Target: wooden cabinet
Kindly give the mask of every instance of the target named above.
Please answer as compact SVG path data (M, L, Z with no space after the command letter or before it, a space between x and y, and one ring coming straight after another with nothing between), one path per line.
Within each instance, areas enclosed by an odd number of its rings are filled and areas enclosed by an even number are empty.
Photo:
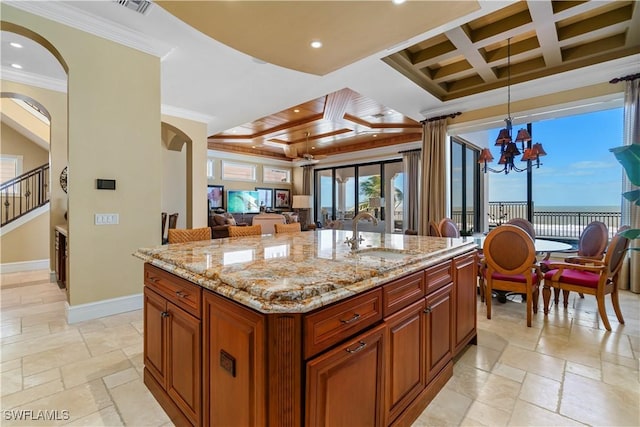
M205 292L203 300L203 330L204 394L205 410L203 420L203 426L248 427L266 425L266 363L265 316L210 292Z
M306 374L306 427L322 426L384 426L383 403L386 325L381 324L318 356L307 363Z
M425 301L423 297L416 302L384 320L388 330L388 344L386 402L386 412L387 424L391 423L422 391L426 386L425 365L425 353L428 349L426 345L425 324Z
M454 355L459 353L469 342L476 342L476 336L477 318L476 314L477 306L477 263L476 265L474 254L467 254L454 258L453 262L454 274L454 281L455 285L453 294L455 301L454 305L455 317Z
M449 283L426 297L425 320L425 325L426 347L425 352L426 356L425 360L426 368L426 383L428 383L451 361L454 347L453 340L454 311L452 293L453 287L453 283Z
M453 374L453 357L467 344L476 340L475 256L470 253L406 275L378 287L306 313L261 313L150 265L145 264L144 317L144 341L145 383L176 425L231 426L410 426Z
M164 272L146 264L145 269L144 307L144 343L145 383L160 402L176 425L200 425L202 398L201 376L202 361L200 309L187 311L178 305L185 305L184 299L199 299L201 288L175 277L174 280ZM178 289L172 296L166 289L158 284L163 282L170 282Z

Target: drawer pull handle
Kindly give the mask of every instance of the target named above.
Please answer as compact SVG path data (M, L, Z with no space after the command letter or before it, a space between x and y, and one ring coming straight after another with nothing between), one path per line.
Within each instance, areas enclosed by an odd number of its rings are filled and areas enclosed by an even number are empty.
M432 308L430 307L428 307L424 309L423 312L427 314L431 313L432 312Z
M166 311L165 311L161 313L161 316L164 318L169 317L169 313Z
M155 283L159 281L159 278L151 276L148 277L149 281L150 281Z
M348 353L353 354L354 354L362 350L366 347L367 344L365 342L361 341L359 341L359 346L354 349L348 349L350 348L345 349Z
M345 320L342 320L341 318L340 322L344 324L348 324L353 322L359 319L360 317L361 316L357 313L354 313L353 317L349 319Z
M189 295L187 294L182 291L176 291L176 296L181 298L185 298Z

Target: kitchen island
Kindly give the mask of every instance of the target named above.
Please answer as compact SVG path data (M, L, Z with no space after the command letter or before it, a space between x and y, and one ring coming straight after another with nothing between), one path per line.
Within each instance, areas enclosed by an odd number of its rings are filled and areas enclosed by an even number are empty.
M472 240L366 233L356 252L343 242L353 233L339 230L322 231L224 239L172 245L138 250L134 255L144 260L145 383L177 425L237 426L365 425L369 426L410 425L452 375L453 356L476 339L476 280L475 245Z

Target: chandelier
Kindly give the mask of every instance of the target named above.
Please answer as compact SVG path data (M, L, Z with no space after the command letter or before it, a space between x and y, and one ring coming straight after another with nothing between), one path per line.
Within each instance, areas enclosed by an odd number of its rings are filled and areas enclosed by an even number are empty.
M540 157L547 154L540 143L531 144L531 137L529 133L526 129L520 129L517 134L515 141L512 137L512 119L510 109L511 98L510 81L510 39L509 37L507 49L507 82L508 98L507 103L508 111L505 128L501 129L494 145L500 147L500 157L498 165L502 165L502 169L493 169L487 166L487 163L493 161L494 159L489 148L485 148L481 151L478 162L480 163L484 174L488 171L496 173L503 173L507 174L512 171L521 172L531 170L535 162L536 169L540 167ZM517 167L513 160L521 154L523 155L520 161L527 162L526 166L522 168ZM517 143L521 144L522 153L518 147Z

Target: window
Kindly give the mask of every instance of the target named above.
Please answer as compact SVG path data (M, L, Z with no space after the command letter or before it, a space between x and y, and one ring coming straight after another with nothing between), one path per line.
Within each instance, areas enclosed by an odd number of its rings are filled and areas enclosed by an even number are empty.
M451 143L451 217L458 225L462 234L470 234L480 229L480 216L478 211L479 201L479 179L480 181L478 162L479 150L461 140L456 138L452 138Z
M212 158L208 158L207 161L207 178L209 179L213 179L214 177L214 159Z
M287 169L277 168L267 166L263 166L263 182L268 183L291 183L291 171Z
M3 183L13 179L22 174L22 170L23 156L9 155L0 155L0 182Z
M256 182L256 165L252 164L235 163L223 161L222 164L222 179L226 180L245 181L249 181Z

